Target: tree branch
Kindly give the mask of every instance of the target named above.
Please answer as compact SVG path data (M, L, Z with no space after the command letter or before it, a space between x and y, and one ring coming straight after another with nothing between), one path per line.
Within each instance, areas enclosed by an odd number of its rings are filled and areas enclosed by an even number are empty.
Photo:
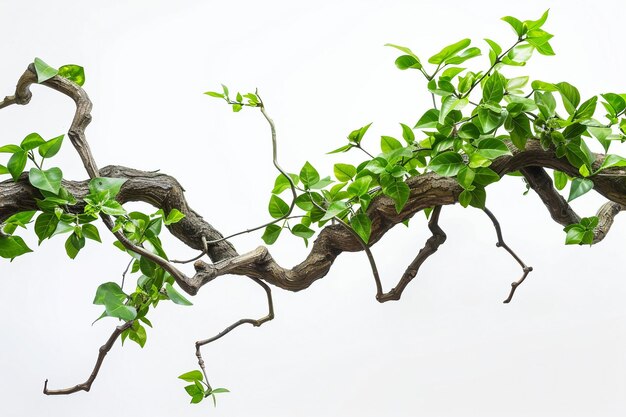
M105 344L100 347L98 356L95 365L89 378L84 382L69 388L53 390L48 390L48 379L45 379L43 393L46 395L66 395L81 391L89 391L98 374L102 364L106 356L121 333L132 326L133 321L129 321L122 325L115 328L115 329Z
M417 274L422 264L433 254L438 250L439 246L443 244L446 240L447 236L440 227L438 223L441 210L441 206L435 206L432 212L428 223L428 227L432 234L426 242L423 248L419 251L417 255L407 268L396 286L388 292L377 298L381 302L385 302L391 300L399 300L405 288Z
M522 277L517 281L512 282L510 292L507 298L502 302L509 303L512 299L514 294L517 288L521 285L528 275L533 269L532 267L526 265L521 259L504 241L500 225L497 219L493 213L488 209L484 207L484 211L491 220L496 231L498 241L495 246L504 248L518 263L521 266L523 273Z
M520 170L526 179L530 187L535 191L549 211L553 220L563 226L580 222L580 218L558 191L554 188L552 180L543 168L534 166L530 166ZM593 245L603 240L608 233L613 223L615 216L621 211L626 209L625 205L617 202L609 201L600 207L596 215L599 221L594 231Z

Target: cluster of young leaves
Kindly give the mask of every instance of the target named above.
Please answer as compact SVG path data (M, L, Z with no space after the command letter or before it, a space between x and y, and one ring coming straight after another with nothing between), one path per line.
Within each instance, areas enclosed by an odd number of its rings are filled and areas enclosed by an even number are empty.
M232 106L233 112L237 112L241 111L243 107L258 107L261 102L260 98L254 93L250 93L242 94L238 92L236 94L235 100L232 100L229 95L229 90L227 86L222 83L222 93L211 91L203 93L212 97L224 99L228 104Z
M513 30L516 36L507 50L493 40L487 39L489 66L484 70L473 72L460 64L482 55L481 48L471 45L471 39L464 39L447 46L426 60L430 68L409 48L393 44L387 45L403 52L394 62L400 70L417 70L427 81L426 89L433 97L433 108L426 111L412 128L401 122L402 141L390 136L381 136L379 155L373 156L363 148L363 139L371 123L348 134L348 143L329 153L342 153L355 149L363 150L370 158L355 166L343 163L334 164L335 179L324 177L307 161L298 173L281 174L276 178L268 206L269 215L276 221L264 229L263 240L268 244L275 243L284 228L304 239L305 245L314 234L313 225L320 227L332 220L349 225L367 244L371 231L371 222L367 215L367 209L373 197L383 194L393 199L397 211L401 212L411 192L405 181L409 177L434 172L442 176L455 178L463 189L458 199L463 207L485 208L487 186L501 179L490 167L494 160L517 149L524 150L528 141L537 141L545 150L550 149L578 169L579 176L571 177L562 172L554 171L555 186L560 190L570 183L569 202L594 188L590 177L609 167L626 166L626 159L610 153L598 167L587 143L591 139L597 140L607 153L612 140L623 142L626 138L626 94L608 93L600 94L607 122L596 120L598 95L582 101L578 88L565 81L555 82L533 81L527 76L508 77L504 75L506 67L523 67L535 52L549 56L555 54L549 40L554 36L543 29L548 16L547 10L538 20L522 20L509 16L502 18ZM291 213L293 207L279 196L292 187L292 182L298 194L294 204L302 213ZM597 222L590 220L567 229L568 233L581 229L587 232ZM568 236L567 243L588 243L590 234L582 233L580 240ZM232 103L228 97L228 89L224 87L224 93L206 93ZM297 218L298 224L289 223ZM516 171L509 175L520 176ZM420 131L417 139L415 130Z
M210 397L212 398L214 406L216 406L216 399L215 394L226 393L231 392L225 388L211 388L204 380L202 372L198 370L194 370L183 374L177 377L192 384L185 386L186 392L190 395L192 404L196 404L200 402L204 399Z

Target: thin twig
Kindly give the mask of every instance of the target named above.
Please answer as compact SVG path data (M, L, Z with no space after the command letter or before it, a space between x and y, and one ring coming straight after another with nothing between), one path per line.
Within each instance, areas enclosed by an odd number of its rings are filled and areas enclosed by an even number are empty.
M203 250L196 256L190 259L186 260L171 260L170 262L174 263L185 264L193 262L200 259L203 256L208 253L208 248L207 241L205 236L202 236L201 238L203 246Z
M258 327L274 318L274 309L272 296L270 287L262 281L256 278L250 278L256 283L263 288L267 295L268 311L267 315L258 319L241 319L227 327L217 335L210 338L198 341L195 343L196 349L196 356L198 359L198 363L205 377L207 387L211 390L211 386L208 379L206 371L206 366L201 353L201 347L211 343L221 338L236 328L244 324L250 324L256 327Z
M132 259L130 260L122 274L122 278L120 288L122 288L123 289L125 281L125 278L128 272L130 267L135 260L134 258L130 258Z
M99 353L95 365L91 374L86 381L69 388L53 390L48 389L48 379L45 379L43 393L46 395L68 395L80 391L84 391L88 392L97 376L103 362L106 356L121 333L132 326L133 321L129 321L120 326L116 327L106 343L99 348Z
M497 247L501 247L505 249L518 263L521 267L523 271L522 277L517 281L511 282L511 289L509 294L507 298L502 302L509 303L512 299L514 294L517 288L521 285L528 275L533 269L532 267L526 265L521 259L504 241L500 225L497 219L493 213L489 209L485 208L483 210L491 220L496 231L498 241L496 244Z
M295 206L295 201L297 197L296 186L292 179L283 168L282 169L278 162L278 146L277 141L276 128L274 123L265 110L265 106L257 90L256 94L260 101L258 107L268 123L271 129L272 147L272 152L273 164L278 171L288 180L292 194L292 200L290 204L289 209L286 214L270 222L245 230L214 240L208 241L207 244L210 245L218 243L240 235L259 230L270 225L272 225L289 217Z

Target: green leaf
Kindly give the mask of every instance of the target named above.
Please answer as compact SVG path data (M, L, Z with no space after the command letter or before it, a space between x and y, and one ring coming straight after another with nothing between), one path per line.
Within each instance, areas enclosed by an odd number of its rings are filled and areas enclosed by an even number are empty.
M262 236L262 240L268 245L270 245L274 243L278 238L283 228L277 225L273 224L267 226Z
M594 184L591 180L587 179L577 178L573 178L568 199L568 203L586 193L592 189Z
M438 122L439 118L439 110L435 109L430 109L419 119L414 128L419 129L433 128L437 127Z
M166 226L177 223L183 219L184 217L185 219L185 214L174 208L168 214L166 219L164 219L164 223Z
M485 208L486 197L486 193L483 187L477 187L472 190L465 190L460 194L466 193L463 199L463 203L468 203L464 207L468 205L481 209ZM460 201L461 203L461 196L459 196Z
M521 21L514 17L510 16L506 16L501 18L501 19L509 24L520 39L525 33L524 25Z
M45 239L51 237L55 231L57 227L59 222L59 218L53 213L41 213L36 220L34 228L35 232L39 239L39 244Z
M566 245L573 244L581 244L584 238L584 236L587 231L585 228L577 224L569 225L573 227L566 227L565 229L567 233L566 236Z
M438 155L431 160L429 164L429 168L433 171L440 175L445 176L454 176L458 174L458 173L464 165L463 159L461 155L455 152L445 152Z
M381 149L383 153L391 152L392 151L396 149L399 149L403 147L401 143L396 139L392 137L388 136L381 136Z
M178 376L178 378L188 382L201 381L203 380L203 375L200 371L196 370L191 371Z
M102 242L97 227L91 224L86 224L82 226L82 231L85 237L101 243Z
M7 145L5 145L0 147L0 153L10 153L23 152L23 149L17 145L11 144Z
M366 175L358 178L352 183L348 186L347 191L350 196L354 196L359 197L367 193L372 179L370 176Z
M495 112L489 108L481 106L477 109L478 114L478 118L480 123L482 127L483 133L488 133L492 131L501 125L503 120L500 113Z
M68 238L65 243L65 249L67 254L71 259L75 259L77 255L80 251L85 245L85 240L84 236L78 236L76 232L73 232Z
M592 118L595 112L596 107L597 103L597 96L593 96L593 97L586 101L582 103L576 111L574 115L573 120L587 120Z
M457 175L457 180L462 187L466 189L470 188L474 180L475 176L475 171L470 168L466 166L464 166L459 172Z
M89 187L90 193L95 194L100 193L105 191L109 193L109 198L113 199L119 192L122 186L128 179L122 178L116 178L98 177L92 179L89 183Z
M59 151L63 142L64 134L54 138L47 141L39 146L38 151L40 155L44 158L49 158L55 156Z
M147 339L146 329L138 322L135 322L131 328L129 332L129 339L135 342L142 348L144 347Z
M402 55L395 60L395 64L397 68L401 70L405 70L410 68L417 69L421 69L422 67L421 63L417 59L412 56L408 55Z
M502 140L493 138L487 138L479 142L477 146L477 152L481 155L487 158L492 160L500 156L505 155L510 155L511 153L507 146Z
M409 145L413 144L415 140L415 136L413 130L408 126L402 123L400 123L403 132L402 134L403 138L408 145Z
M464 39L455 43L445 47L438 53L429 58L428 62L432 64L441 64L448 59L454 56L459 52L467 47L471 44L471 39Z
M524 23L529 30L533 30L538 29L545 23L548 17L549 12L548 8L539 19L535 21L528 20L524 21Z
M212 394L221 393L229 393L230 391L228 389L224 388L213 388L211 392Z
M109 215L116 216L120 216L126 214L126 211L121 204L114 200L107 200L105 201L104 201L101 208L102 212Z
M26 226L32 219L37 211L33 210L31 211L27 211L19 212L11 216L4 221L4 225L8 225L11 224L25 228Z
M544 118L547 119L555 115L556 105L556 101L554 97L551 92L540 93L540 91L536 91L534 95L534 100L536 104Z
M58 168L55 167L44 171L37 168L31 168L29 175L29 180L32 185L37 188L41 190L48 191L55 194L58 194L61 186L62 176L62 171Z
M372 123L370 123L362 127L351 132L348 136L348 140L353 143L357 145L359 144L370 127Z
M307 161L302 168L299 175L300 179L305 187L305 188L309 188L313 185L320 181L320 177L318 171Z
M554 179L554 183L557 190L561 190L564 189L567 184L568 178L566 174L560 171L554 170L553 173Z
M24 138L20 145L20 146L24 151L28 151L36 148L45 143L45 140L37 133L31 133Z
M533 51L535 50L534 46L527 44L516 45L512 50L510 50L507 54L502 60L502 63L506 65L521 66L525 65L526 61L528 61L532 56Z
M494 171L489 168L482 167L475 170L474 184L480 185L484 187L492 183L499 181L500 179L499 175Z
M44 61L39 58L34 58L34 65L38 79L38 83L41 83L57 75L58 71L44 62Z
M470 122L464 124L458 129L457 133L460 138L467 139L477 139L479 138L481 133L480 132L477 126Z
M334 164L334 172L335 176L339 181L344 182L350 181L356 174L356 169L353 165L340 163Z
M527 84L529 80L529 76L519 76L521 77L517 77L506 80L506 90L510 92L515 91L521 91L526 84Z
M502 76L498 72L494 72L492 75L487 78L483 87L483 101L487 103L492 103L496 104L501 101L504 95L504 81Z
M442 102L441 110L439 114L439 121L438 119L439 124L444 124L446 117L452 110L459 109L459 110L465 107L470 101L466 98L459 99L455 96L450 95L444 98Z
M117 297L120 302L124 301L128 298L121 288L117 283L113 282L108 282L100 285L97 289L96 294L93 301L93 304L98 305L105 305L105 298L109 295Z
M490 65L495 65L499 55L501 54L502 50L501 46L493 40L485 38L484 40L488 43L490 47L489 56L490 61Z
M0 236L0 257L8 259L12 259L16 257L32 251L26 244L22 238L18 236Z
M389 43L388 43L383 46L388 46L396 49L414 58L419 62L419 59L416 54L413 53L410 49L406 47L393 44Z
M80 86L84 85L85 79L85 75L83 66L73 65L65 65L60 67L58 71L59 75L75 83Z
M458 200L462 207L467 208L470 204L472 200L472 195L470 191L466 189L459 194Z
M394 181L384 187L383 188L383 193L392 198L395 202L395 207L397 212L400 213L407 201L410 193L410 189L406 183L402 181Z
M333 151L327 152L327 154L342 153L346 152L354 147L354 145L350 144L339 147Z
M368 243L370 237L371 231L371 221L367 215L363 213L359 213L350 219L350 224L352 228L361 238L365 243Z
M221 93L210 91L203 93L212 97L219 98L225 98L225 95L222 93Z
M281 173L277 177L274 183L274 187L272 190L272 194L279 194L286 190L292 188L290 183L286 176ZM298 175L289 173L289 176L295 185L297 185L299 181Z
M622 167L626 166L626 158L624 158L620 156L612 154L609 154L605 156L605 157L602 164L598 170L599 171L603 170L604 169L616 166L618 167Z
M24 169L26 165L27 159L27 153L21 150L14 153L8 161L7 168L13 179L17 181Z
M313 236L315 232L308 227L302 224L298 224L291 228L291 233L294 235L305 239L309 239Z
M618 94L610 93L606 93L601 95L606 101L605 107L611 116L615 116L620 113L626 109L626 100ZM608 108L606 104L608 104Z
M165 288L167 295L172 302L179 305L189 306L194 305L188 300L173 287L171 283L166 283Z
M345 202L341 201L337 201L330 204L321 220L320 219L321 222L332 219L334 217L338 216L344 212L347 208L347 206Z
M0 164L0 175L9 174L9 172L7 168L8 167L4 167L6 166Z
M561 95L563 103L565 107L567 112L572 116L576 111L577 106L580 102L580 95L578 89L572 85L566 82L561 82L556 84L556 86Z
M472 47L466 49L459 54L446 59L445 62L447 64L454 65L458 65L470 59L481 55L481 50L476 47Z
M269 204L268 209L269 213L272 217L276 219L281 218L285 216L289 213L289 206L286 202L276 195L272 195Z
M523 113L522 113L515 117L508 116L505 121L505 128L510 134L511 140L516 147L522 150L525 149L526 142L532 135L529 118Z
M129 306L124 304L119 298L112 294L105 294L104 301L105 309L107 316L112 317L118 318L127 321L133 320L136 318L137 314L135 307Z

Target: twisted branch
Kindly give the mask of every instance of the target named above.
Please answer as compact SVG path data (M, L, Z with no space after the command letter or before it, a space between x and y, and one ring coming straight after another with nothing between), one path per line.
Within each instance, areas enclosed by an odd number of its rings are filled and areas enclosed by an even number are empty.
M221 275L232 274L248 276L267 292L269 315L257 320L242 319L227 328L215 337L197 342L196 351L201 369L205 372L200 347L222 337L240 325L247 323L258 326L273 318L273 304L269 284L291 291L301 291L327 274L337 256L343 252L367 251L392 228L425 208L435 207L428 225L432 235L406 270L395 288L384 294L376 270L378 300L382 302L400 298L402 292L414 277L422 264L445 240L445 234L438 225L439 214L442 206L456 203L462 190L455 179L431 173L409 178L406 182L410 190L409 199L400 213L396 213L394 201L382 194L374 198L366 211L373 224L369 243L363 246L353 231L339 225L330 225L322 229L304 261L290 269L281 267L263 246L240 256L233 246L213 227L189 207L184 195L184 190L175 178L159 173L142 171L113 165L99 170L87 143L84 131L91 120L91 102L83 89L72 82L56 75L42 84L72 98L76 104L76 112L68 134L90 178L101 176L127 179L117 197L118 202L143 201L168 212L175 208L186 214L183 220L168 227L172 234L189 247L207 253L212 263L197 260L194 264L195 274L189 277L167 261L132 243L120 232L113 233L127 250L137 253L154 262L172 275L181 288L190 295L195 295L202 286ZM544 168L556 169L572 176L578 176L578 169L563 158L558 158L552 150L543 150L537 141L529 140L524 150L519 150L507 142L512 154L499 157L492 162L491 168L501 176L511 172L520 170L548 208L553 219L560 224L570 224L580 219L547 180ZM601 241L608 232L616 215L626 207L626 169L613 167L589 178L594 182L594 189L609 200L597 213L600 220L593 243ZM16 182L11 180L0 182L0 222L18 212L37 209L36 199L41 197L39 191L30 185L25 173ZM43 391L49 395L67 394L81 390L88 391L106 355L119 335L129 326L128 322L116 330L102 347L92 374L86 382L67 389L47 390L47 380ZM0 109L15 104L26 105L31 99L30 85L37 81L34 69L31 64L18 81L15 94L0 101ZM521 279L513 283L507 303L531 270L504 242L498 221L488 209L484 210L495 226L499 246L507 250L525 271ZM78 199L78 204L70 208L71 212L82 213L85 203L81 200L88 192L88 181L63 181L63 186ZM274 162L276 166L275 131L270 118L263 112L273 130ZM103 215L103 220L109 229L114 228L111 218ZM605 156L597 153L594 167L600 166Z
M45 380L44 384L43 393L46 395L66 395L81 391L89 391L98 374L102 364L106 356L119 336L127 329L131 327L134 321L130 321L116 328L106 342L100 347L97 359L94 367L88 379L82 383L69 388L52 390L48 389L48 379Z

